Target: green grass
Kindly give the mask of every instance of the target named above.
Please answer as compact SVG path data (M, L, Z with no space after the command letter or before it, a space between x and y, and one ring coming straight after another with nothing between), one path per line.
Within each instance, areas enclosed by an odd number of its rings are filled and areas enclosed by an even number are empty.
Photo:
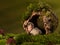
M48 44L50 42L54 44L60 44L60 36L59 36L55 33L47 35L40 35L34 36L30 35L32 36L25 34L21 34L16 37L17 44L27 42L29 42L34 44L34 42L38 42L39 45L39 43L44 44ZM28 43L28 44L29 44L30 43Z
M6 34L4 39L3 37L0 41L0 45L5 45L6 44L6 40L11 36L14 36L14 38L16 42L17 45L46 45L51 44L51 43L55 45L56 44L60 44L60 35L58 35L55 33L54 33L47 35L35 35L37 36L27 35L26 33L23 33L19 34L7 34L9 35Z
M4 39L0 40L0 45L6 45L6 41L7 40Z

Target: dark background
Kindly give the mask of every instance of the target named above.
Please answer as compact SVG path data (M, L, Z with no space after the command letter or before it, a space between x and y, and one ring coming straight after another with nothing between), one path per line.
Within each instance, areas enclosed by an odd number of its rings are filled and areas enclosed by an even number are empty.
M0 0L0 28L4 29L6 33L19 33L24 31L22 27L22 23L24 22L22 22L23 18L24 15L23 15L26 10L26 7L30 4L28 3L38 2L40 0ZM50 5L51 5L52 10L55 12L59 19L60 22L60 18L59 15L60 17L60 1L58 0L42 0L40 1L46 2ZM56 32L60 32L59 27L60 29L60 23L59 24L59 25L57 29L56 28Z

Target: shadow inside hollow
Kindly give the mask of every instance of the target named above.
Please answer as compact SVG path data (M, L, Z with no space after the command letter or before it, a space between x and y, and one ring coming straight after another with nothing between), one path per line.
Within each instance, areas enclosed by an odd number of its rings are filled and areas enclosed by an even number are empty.
M38 27L42 32L42 34L45 34L45 30L40 28L37 23L37 19L38 19L40 15L35 14L37 15L35 15L28 21L31 22L34 24L34 27ZM26 19L28 20L30 16Z

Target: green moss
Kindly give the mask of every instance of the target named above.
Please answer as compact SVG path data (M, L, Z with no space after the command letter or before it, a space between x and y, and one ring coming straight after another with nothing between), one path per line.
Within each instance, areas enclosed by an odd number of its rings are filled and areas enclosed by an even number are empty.
M44 15L51 18L50 24L51 26L51 30L52 32L57 28L58 24L59 20L58 22L58 17L54 14L52 10L48 4L40 1L41 2L35 3L31 3L27 8L26 15L24 16L25 18L26 19L30 17L32 14L33 9L35 12L38 12L38 9L41 13L38 19L37 20L38 27L43 30L44 28L43 21L43 17Z

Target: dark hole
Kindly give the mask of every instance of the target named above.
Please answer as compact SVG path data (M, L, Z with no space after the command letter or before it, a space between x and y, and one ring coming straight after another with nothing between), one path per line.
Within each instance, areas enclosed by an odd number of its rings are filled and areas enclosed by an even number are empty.
M37 18L38 20L39 15L35 14L37 15L35 15L30 19L30 23L31 21L33 23L35 27L38 27L37 22Z
M42 34L45 34L45 30L40 28L39 27L37 23L37 19L39 18L39 14L38 16L37 14L33 16L29 21L33 23L34 25L34 27L38 27L42 32Z

